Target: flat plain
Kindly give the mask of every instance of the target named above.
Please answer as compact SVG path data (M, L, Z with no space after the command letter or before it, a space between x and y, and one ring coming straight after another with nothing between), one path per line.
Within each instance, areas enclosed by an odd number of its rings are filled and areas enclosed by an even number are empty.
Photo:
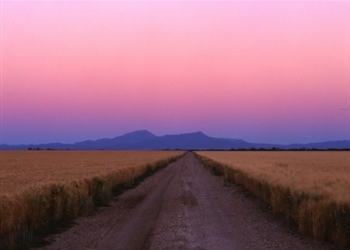
M112 173L121 173L142 171L146 164L153 164L159 161L182 154L184 152L168 151L0 151L0 196L12 197L30 189L34 189L53 184L65 184L89 178L106 176Z
M224 185L221 177L212 174L204 168L193 153L189 153L180 159L146 179L136 187L128 190L113 200L110 206L101 208L94 216L81 217L76 220L74 226L59 234L52 235L46 239L49 245L37 245L37 249L43 249L47 250L62 249L72 250L79 249L106 249L127 250L148 249L152 250L169 249L193 249L222 250L243 249L266 250L276 249L295 250L307 250L312 249L325 250L338 249L333 245L315 240L309 237L304 237L286 227L279 219L270 212L262 202L255 198L242 188L235 185Z
M253 249L334 249L336 246L302 237L289 230L288 225L302 233L320 240L332 241L338 246L348 247L350 236L350 185L350 152L224 152L202 151L187 154L176 162L169 164L182 155L182 151L1 151L0 186L0 249L17 248L25 249L31 247L34 229L54 224L59 221L75 219L76 226L49 239L50 246L44 246L43 249L119 249L143 249L200 249L242 249L248 246ZM286 217L287 227L264 210L270 210L249 197L247 190L262 200L276 213ZM132 190L139 176L144 176L168 165L166 169L159 171ZM222 177L213 176L204 166L216 174L220 173ZM121 196L112 196L127 188ZM104 210L95 209L107 205Z
M132 186L137 178L154 171L165 166L184 152L178 151L0 151L0 249L15 248L27 248L30 243L33 229L49 225L55 222L93 213L96 207L109 204L113 194L120 191L122 185Z
M346 151L321 151L299 152L294 151L264 152L239 152L208 151L204 152L198 152L199 155L207 157L215 161L240 171L254 178L262 180L274 185L278 185L288 187L293 190L310 194L341 202L350 202L350 152Z
M349 246L350 242L350 151L312 151L300 152L290 151L286 152L282 151L276 152L271 151L263 152L220 152L208 151L206 152L197 152L203 164L215 171L220 172L226 181L233 182L244 187L271 206L275 212L285 215L289 223L294 223L301 233L312 236L317 239L333 241L340 246Z

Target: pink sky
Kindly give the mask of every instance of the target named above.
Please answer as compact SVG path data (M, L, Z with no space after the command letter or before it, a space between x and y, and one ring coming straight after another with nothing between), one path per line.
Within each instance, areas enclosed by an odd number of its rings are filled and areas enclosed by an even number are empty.
M1 143L15 144L19 143L70 142L116 136L138 129L147 129L158 135L200 131L215 137L241 138L253 142L287 143L350 139L350 37L350 1L259 2L255 1L210 2L186 1L167 2L65 1L1 1Z

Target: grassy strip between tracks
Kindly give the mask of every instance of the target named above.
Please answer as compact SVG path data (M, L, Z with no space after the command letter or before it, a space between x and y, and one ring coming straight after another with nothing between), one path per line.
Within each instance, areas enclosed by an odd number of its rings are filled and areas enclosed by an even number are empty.
M350 247L350 196L346 195L341 198L335 199L336 194L332 195L323 194L323 189L318 192L308 192L308 189L296 188L291 184L283 180L282 176L278 176L279 182L274 181L273 178L261 178L254 172L257 166L264 164L262 161L253 162L256 166L246 168L241 166L235 167L234 160L232 160L232 155L225 160L224 156L210 152L197 152L196 155L201 162L215 174L222 175L225 181L231 182L242 186L271 206L272 210L276 213L282 214L285 217L288 224L295 225L298 231L302 234L311 236L319 240L331 241L341 247ZM273 168L292 168L287 163L283 164L279 163ZM342 185L343 192L347 193L348 185L347 179L345 176L345 184ZM265 175L269 168L265 168L261 176L269 176ZM255 157L247 152L244 157ZM272 175L280 174L277 172L271 172ZM235 158L242 157L237 154ZM326 185L326 183L318 183L321 185ZM313 170L315 176L317 170ZM274 156L267 156L270 158ZM337 192L337 190L332 191Z

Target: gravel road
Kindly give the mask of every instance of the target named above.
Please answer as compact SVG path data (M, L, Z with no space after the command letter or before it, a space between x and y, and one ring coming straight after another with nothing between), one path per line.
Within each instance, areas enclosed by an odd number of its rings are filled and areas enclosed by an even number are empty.
M46 240L52 243L39 249L187 249L216 249L220 250L235 249L337 249L332 245L316 241L310 238L301 236L289 229L277 216L272 214L266 206L241 188L234 185L226 186L220 176L215 176L205 169L192 153L187 153L184 157L148 178L136 187L125 192L113 200L110 206L102 208L93 216L80 218L75 221L73 226L60 234L52 235Z

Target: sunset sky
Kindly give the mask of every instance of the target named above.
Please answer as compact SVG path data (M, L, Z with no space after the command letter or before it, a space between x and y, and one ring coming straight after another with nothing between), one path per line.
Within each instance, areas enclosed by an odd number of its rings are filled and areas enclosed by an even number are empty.
M350 1L250 1L162 1L3 1L1 4L1 143L9 144L59 142L69 143L88 139L109 138L139 129L147 129L157 135L202 131L210 136L243 139L250 142L287 143L350 139Z

